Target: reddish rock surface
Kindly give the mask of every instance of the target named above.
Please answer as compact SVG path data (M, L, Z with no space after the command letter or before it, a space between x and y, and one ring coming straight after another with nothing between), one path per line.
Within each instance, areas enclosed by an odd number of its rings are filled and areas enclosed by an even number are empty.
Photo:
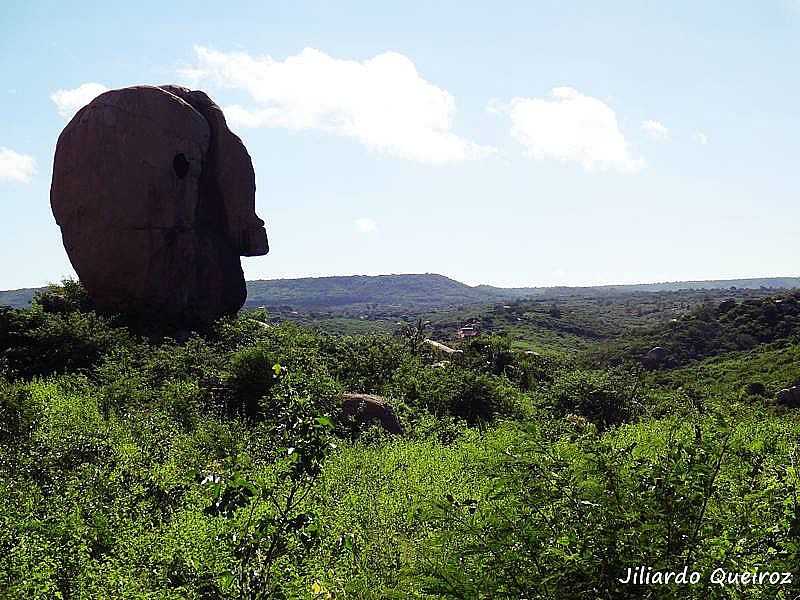
M247 296L239 257L267 254L268 246L264 222L255 214L255 177L251 160L241 140L228 130L223 113L205 93L172 86L139 86L106 92L79 111L63 131L57 143L51 192L51 206L72 264L94 302L103 310L129 312L186 323L205 323L240 309Z

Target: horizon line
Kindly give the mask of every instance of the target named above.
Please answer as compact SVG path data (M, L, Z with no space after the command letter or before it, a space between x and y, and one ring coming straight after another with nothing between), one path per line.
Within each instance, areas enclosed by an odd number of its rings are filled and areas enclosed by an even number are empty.
M270 282L280 282L314 279L314 280L340 278L370 278L416 276L435 276L442 277L471 288L488 287L492 288L516 290L525 289L590 288L627 287L631 286L706 283L714 283L732 281L750 281L762 279L800 279L800 275L772 275L684 279L639 281L624 283L561 284L539 285L514 285L508 286L483 283L473 284L466 283L451 276L433 272L423 273L397 273L363 274L357 273L330 275L316 275L254 279L247 279L245 283ZM58 282L52 282L42 285L8 289L0 289L0 292L15 292L40 289L53 285L58 285L64 281L76 279L66 277Z

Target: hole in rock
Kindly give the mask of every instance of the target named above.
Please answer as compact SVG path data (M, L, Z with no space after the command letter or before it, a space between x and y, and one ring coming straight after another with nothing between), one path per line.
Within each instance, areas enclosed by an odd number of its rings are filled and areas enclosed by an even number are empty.
M190 164L183 153L179 153L174 156L173 162L173 169L175 173L179 179L183 179L188 173Z

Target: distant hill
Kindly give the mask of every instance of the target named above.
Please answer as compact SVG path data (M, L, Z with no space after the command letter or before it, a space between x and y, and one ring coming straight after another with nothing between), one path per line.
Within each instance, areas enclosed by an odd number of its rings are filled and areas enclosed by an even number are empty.
M695 289L696 290L707 289L714 290L735 288L744 289L791 289L800 288L800 277L772 277L770 278L755 278L741 279L689 281L617 285L599 286L587 289L631 292L632 291L674 291Z
M537 296L590 295L636 292L655 292L704 289L715 290L735 288L746 289L789 289L800 288L800 277L786 277L632 284L584 287L539 287L503 288L486 285L470 286L438 274L403 274L405 275L345 276L295 279L248 281L247 307L268 306L290 306L294 308L311 310L333 309L369 305L388 307L439 307L497 302Z
M344 276L290 279L256 280L247 283L248 290L247 307L290 307L297 310L340 311L371 307L409 309L426 309L509 301L523 297L545 296L614 294L618 293L674 291L688 289L724 289L731 288L756 289L760 288L779 289L800 288L800 277L785 277L675 282L587 287L550 287L502 288L485 285L470 286L438 274L403 274L371 276ZM0 291L0 305L27 307L38 288Z
M504 300L516 296L507 290L485 286L472 287L439 274L408 274L404 275L350 276L249 281L246 307L268 306L286 306L307 310L332 310L374 305L389 308L425 308L477 304Z
M4 305L16 308L23 308L28 306L34 296L41 288L23 288L23 289L0 291L0 306Z

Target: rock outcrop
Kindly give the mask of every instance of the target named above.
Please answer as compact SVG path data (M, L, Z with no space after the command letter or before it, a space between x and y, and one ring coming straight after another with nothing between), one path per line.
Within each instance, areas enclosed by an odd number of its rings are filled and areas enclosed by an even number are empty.
M264 222L255 214L255 176L251 160L241 140L228 129L222 111L205 93L175 86L139 86L105 92L79 111L62 132L56 146L51 193L51 208L62 233L64 246L79 277L98 309L113 312L131 312L150 318L190 324L206 323L241 309L247 294L239 257L267 254L268 246Z
M346 417L353 417L358 424L363 425L378 422L386 432L397 434L402 434L403 430L401 425L388 401L381 396L357 393L345 393L342 397L342 414Z

